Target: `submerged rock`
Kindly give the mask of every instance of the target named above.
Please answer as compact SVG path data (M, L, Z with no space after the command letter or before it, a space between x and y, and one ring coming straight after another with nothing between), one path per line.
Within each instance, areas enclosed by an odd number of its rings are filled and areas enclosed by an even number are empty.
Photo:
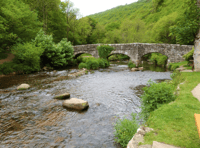
M138 71L138 68L132 68L131 71Z
M137 68L141 71L142 69L143 71L143 67L142 67Z
M30 88L30 85L26 84L22 84L16 88L18 89L16 90L25 90Z
M63 102L63 106L70 109L82 110L88 107L89 107L89 106L88 102L81 99L74 98L70 98L72 99L66 100Z
M54 99L66 99L70 97L70 94L68 93L63 93L65 94L61 94L54 97Z

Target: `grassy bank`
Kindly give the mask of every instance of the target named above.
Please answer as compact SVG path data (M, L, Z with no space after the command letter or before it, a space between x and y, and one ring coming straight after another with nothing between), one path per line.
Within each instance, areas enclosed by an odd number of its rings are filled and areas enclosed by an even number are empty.
M152 128L156 130L145 135L144 140L145 138L145 143L143 144L152 144L154 140L155 141L162 142L176 146L188 148L199 148L200 146L200 142L198 134L196 125L195 124L194 113L200 114L200 102L194 97L193 96L191 92L200 82L200 72L195 72L191 73L182 73L182 74L186 79L184 83L185 84L180 85L180 89L179 94L176 100L172 103L164 105L159 108L151 113L149 118L146 123L147 126Z
M169 67L167 67L171 70L176 70L174 69L178 68L182 66L186 68L184 69L190 69L191 70L192 68L193 67L188 64L188 61L181 61L183 62L174 63L170 63Z

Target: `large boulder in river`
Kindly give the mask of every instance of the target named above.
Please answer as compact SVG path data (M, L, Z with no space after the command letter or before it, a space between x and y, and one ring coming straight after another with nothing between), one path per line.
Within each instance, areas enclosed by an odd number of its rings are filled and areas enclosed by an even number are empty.
M65 94L58 95L53 98L55 99L66 99L70 97L70 94L68 93L63 93Z
M16 88L18 89L16 90L25 90L30 88L30 85L26 84L22 84Z
M88 107L89 107L89 106L88 102L81 99L74 98L70 98L72 99L66 100L63 102L63 106L70 109L82 110Z

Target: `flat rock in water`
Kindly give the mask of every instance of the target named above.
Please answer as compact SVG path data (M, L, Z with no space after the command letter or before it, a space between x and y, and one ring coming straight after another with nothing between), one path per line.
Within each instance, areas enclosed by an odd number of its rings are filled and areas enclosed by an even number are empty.
M26 84L22 84L16 88L18 89L16 90L25 90L31 87L29 86L31 85Z
M68 93L63 93L65 94L58 95L53 98L55 99L66 99L70 97L70 94Z
M82 110L88 107L89 107L89 106L88 102L81 99L74 98L70 98L72 99L66 100L63 102L63 106L70 109Z

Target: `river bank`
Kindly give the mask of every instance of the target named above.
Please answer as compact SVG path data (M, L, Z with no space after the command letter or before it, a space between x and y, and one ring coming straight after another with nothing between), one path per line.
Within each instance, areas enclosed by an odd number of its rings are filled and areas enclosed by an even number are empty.
M147 134L144 137L145 142L141 145L146 144L153 144L153 141L156 141L165 143L179 147L186 148L199 148L200 146L198 132L195 123L194 115L195 113L200 114L199 108L200 104L200 102L193 96L191 92L200 82L200 74L199 72L195 72L191 73L182 72L182 75L186 78L183 84L179 85L180 89L178 93L178 97L174 102L164 105L158 109L151 113L150 117L146 123L147 126L154 129L154 131Z

